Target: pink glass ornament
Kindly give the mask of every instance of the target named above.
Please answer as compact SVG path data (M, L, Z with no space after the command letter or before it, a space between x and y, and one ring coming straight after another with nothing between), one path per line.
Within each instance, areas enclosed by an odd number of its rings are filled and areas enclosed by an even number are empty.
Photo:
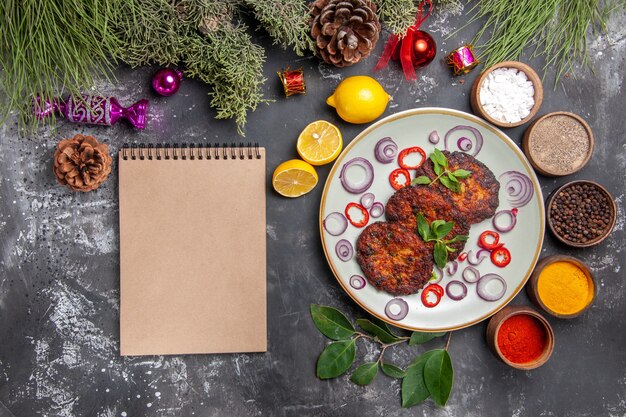
M126 108L122 107L118 101L113 97L103 97L92 95L82 95L82 99L79 97L70 97L66 100L58 99L44 100L39 97L35 98L34 112L36 117L41 119L55 113L59 113L71 122L111 126L121 119L126 119L135 127L139 129L144 129L147 121L147 115L149 104L148 100L143 99L132 105Z
M159 94L163 96L170 96L176 93L180 87L183 76L182 72L174 69L166 68L162 68L155 73L152 79L152 86L155 91Z

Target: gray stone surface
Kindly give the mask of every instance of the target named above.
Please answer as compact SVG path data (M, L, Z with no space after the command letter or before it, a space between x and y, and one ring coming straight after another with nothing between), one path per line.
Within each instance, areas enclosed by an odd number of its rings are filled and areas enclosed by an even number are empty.
M46 130L27 138L18 138L13 120L0 129L0 416L240 416L263 415L288 416L512 416L626 416L626 306L624 284L624 206L626 162L624 95L626 31L624 17L613 22L610 36L591 40L590 52L595 74L582 73L578 79L568 78L553 92L549 70L541 114L562 109L584 116L595 133L597 147L587 168L569 178L540 178L544 195L566 181L580 178L597 180L608 188L618 202L619 218L613 235L600 246L583 250L568 249L547 235L542 255L566 252L590 263L599 283L598 297L590 310L580 318L565 321L550 318L557 339L553 358L544 366L528 373L514 370L495 360L484 342L485 322L454 333L450 348L455 370L455 385L447 408L438 408L430 401L409 410L400 408L400 382L380 375L370 387L355 387L346 376L324 382L315 378L315 361L327 341L312 325L308 311L311 302L336 306L354 318L365 315L340 288L325 261L318 234L318 213L322 184L301 199L283 199L271 190L270 174L278 163L296 156L294 144L299 131L312 120L327 119L340 127L347 143L363 128L342 122L324 102L343 77L370 73L383 46L379 43L375 56L355 67L341 70L322 65L313 57L301 58L272 46L264 31L255 35L267 48L265 95L276 102L262 105L249 118L246 140L257 141L268 149L267 173L268 311L268 353L124 358L119 356L119 263L117 185L116 169L101 189L82 195L56 185L51 169L56 142L81 131L98 137L116 151L124 142L239 141L232 122L214 120L205 85L186 79L178 94L170 98L157 97L148 88L153 68L118 70L118 82L96 86L127 105L142 97L151 98L151 118L147 129L141 133L123 124L108 128L80 126L61 122L57 133ZM384 115L414 107L439 106L469 111L469 90L478 70L458 79L452 76L442 60L447 52L472 38L476 26L468 28L446 41L445 36L464 21L463 13L438 13L426 25L438 43L438 59L420 73L417 83L405 82L396 63L376 76L394 99ZM275 72L286 65L305 67L308 95L284 99ZM424 349L441 346L439 339L421 348L397 347L386 357L403 366ZM375 356L372 346L358 342L359 360ZM525 127L506 131L519 144ZM330 166L318 168L321 184L326 180ZM524 291L512 303L529 304ZM541 68L541 61L529 61L536 68Z

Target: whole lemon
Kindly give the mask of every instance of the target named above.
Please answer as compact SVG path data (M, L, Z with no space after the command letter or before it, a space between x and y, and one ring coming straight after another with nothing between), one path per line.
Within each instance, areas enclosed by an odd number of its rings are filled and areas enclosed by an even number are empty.
M370 122L377 118L384 112L391 97L386 93L381 85L374 79L368 76L352 76L343 80L338 86L333 94L327 99L326 103L335 108L339 116L344 120L351 123L361 124Z

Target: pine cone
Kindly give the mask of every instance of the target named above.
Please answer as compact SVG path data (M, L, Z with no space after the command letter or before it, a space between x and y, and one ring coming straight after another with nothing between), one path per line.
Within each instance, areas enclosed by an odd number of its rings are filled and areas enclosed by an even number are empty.
M367 0L316 0L311 7L310 13L312 17L311 24L311 36L316 43L317 51L324 61L339 67L349 66L358 62L369 55L378 41L381 28L376 12L376 5Z
M94 137L77 134L73 138L60 141L54 156L54 172L57 179L60 184L69 186L72 190L86 192L96 189L108 176L111 171L112 158L108 151L108 146L105 144L100 144Z

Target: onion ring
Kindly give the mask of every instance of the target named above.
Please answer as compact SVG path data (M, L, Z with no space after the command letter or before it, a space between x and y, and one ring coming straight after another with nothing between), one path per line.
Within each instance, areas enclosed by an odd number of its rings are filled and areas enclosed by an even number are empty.
M480 280L481 276L479 271L475 268L472 266L468 266L462 271L462 276L465 281L469 283L475 283Z
M467 294L467 286L463 282L454 280L449 282L446 287L446 292L449 298L455 301L459 301L465 298Z
M479 297L486 301L496 301L502 298L506 292L507 286L505 280L500 276L496 274L490 273L481 277L477 284L476 290ZM488 292L487 287L492 281L497 281L501 284L501 288L499 292L495 293Z
M505 233L511 231L515 227L516 223L516 219L517 209L511 210L502 210L496 213L495 214L492 219L492 223L495 229L501 233ZM503 226L500 221L505 217L508 217L508 224Z
M428 137L429 142L433 144L437 144L440 140L440 137L437 131L435 130L431 132Z
M446 272L451 276L455 274L457 271L459 266L457 261L455 260L451 261L446 268Z
M366 193L361 196L360 201L361 205L366 209L370 209L375 200L375 195L372 193Z
M355 289L359 290L365 287L366 283L366 281L362 276L358 275L353 275L349 280L350 286Z
M433 272L433 274L438 278L429 280L428 284L436 284L440 282L443 278L444 274L442 270L437 266L435 266ZM436 272L434 271L438 271L438 275Z
M480 264L484 259L489 257L490 256L490 252L485 249L481 249L476 252L476 256L472 250L471 249L468 253L467 259L470 264L474 266L476 266Z
M503 189L506 190L508 202L514 207L523 207L531 201L534 194L534 187L530 178L526 175L518 171L508 171L499 176L499 180L504 183Z
M335 251L340 260L346 262L352 259L354 252L353 246L349 241L345 239L340 239L337 243L335 247Z
M390 163L394 161L398 151L398 147L396 143L389 137L384 137L377 142L374 149L374 155L377 161L381 163L386 164Z
M398 321L403 319L407 316L409 309L408 303L401 298L394 298L387 303L384 310L386 315L391 319ZM396 313L392 312L392 307L397 306L401 309Z
M370 210L370 216L373 218L377 218L383 215L385 211L385 209L384 205L380 202L374 202Z
M341 183L346 191L353 194L359 194L369 189L373 182L374 178L374 170L372 164L367 159L360 157L355 157L344 164L341 170L339 178ZM353 182L347 178L348 170L354 167L361 167L365 172L365 177L358 183Z
M473 135L475 139L474 144L469 138L463 137L457 141L457 147L461 150L468 153L473 148L473 153L470 154L475 157L480 151L482 147L483 143L483 137L479 130L473 127L465 125L458 125L447 132L444 138L444 146L446 150L450 151L448 140L449 140L451 134L457 131L462 130L466 130L470 131ZM471 144L463 146L468 149L463 149L461 146L461 139L466 139Z
M459 138L457 142L457 147L463 151L466 152L470 151L472 147L472 143L470 139L464 136L460 138Z
M331 212L323 221L323 226L326 231L333 236L338 236L342 234L346 230L348 226L348 222L346 218L342 213L338 212Z

